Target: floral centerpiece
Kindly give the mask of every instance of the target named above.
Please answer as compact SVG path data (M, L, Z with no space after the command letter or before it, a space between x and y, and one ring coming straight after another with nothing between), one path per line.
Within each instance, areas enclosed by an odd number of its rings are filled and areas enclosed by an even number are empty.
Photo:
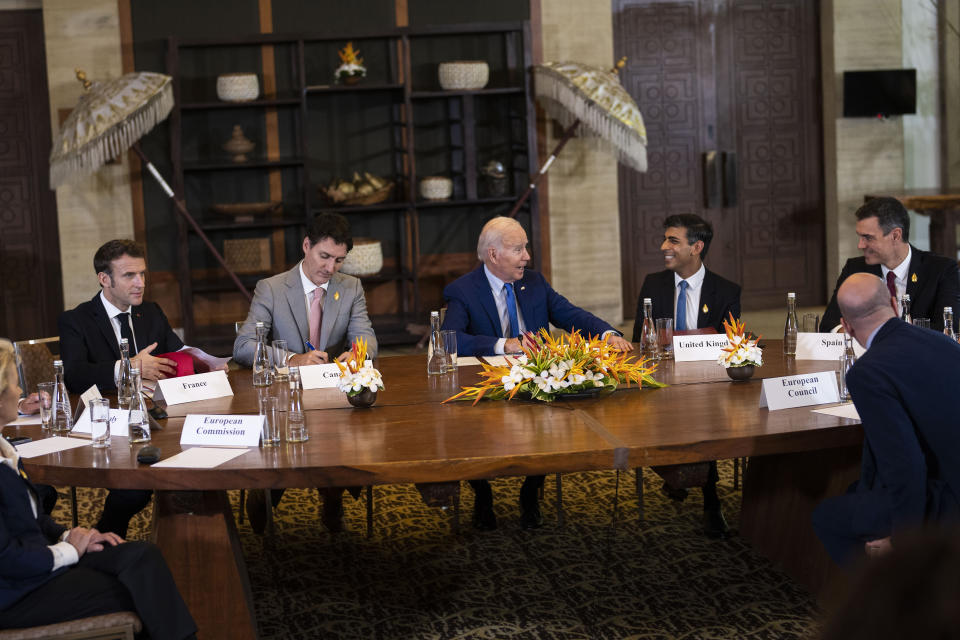
M606 390L613 391L621 384L636 384L649 387L662 387L666 385L653 379L652 374L657 366L646 359L637 361L634 357L617 350L599 337L584 338L578 331L554 339L545 328L526 342L522 353L510 366L494 366L483 363L482 382L476 385L463 387L461 392L443 402L473 399L475 405L481 398L510 400L519 393L529 398L545 402L551 402L561 396Z
M746 379L752 376L755 368L762 366L762 349L758 346L759 336L754 337L751 333L745 331L745 323L739 319L734 319L731 312L729 322L724 319L723 324L728 340L728 345L724 347L718 359L718 363L726 369L729 376L734 379Z
M348 400L352 405L361 407L370 406L375 402L378 390L383 389L384 386L380 372L376 369L366 360L368 344L365 338L359 336L353 344L350 357L346 363L337 361L337 365L341 372L341 377L338 386L339 390L346 393Z
M342 82L346 84L353 84L357 82L362 78L366 76L366 69L363 65L363 60L359 55L359 50L355 50L352 45L352 42L348 42L346 46L338 52L341 62L340 66L335 71L335 77L337 82Z

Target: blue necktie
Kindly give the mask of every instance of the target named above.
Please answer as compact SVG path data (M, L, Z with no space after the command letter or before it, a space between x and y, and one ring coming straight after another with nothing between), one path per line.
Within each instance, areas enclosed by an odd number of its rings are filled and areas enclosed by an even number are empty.
M505 283L504 288L506 295L506 302L510 325L507 338L515 338L519 336L519 330L518 313L516 304L514 288L512 283Z
M687 280L682 280L679 284L680 288L677 303L675 324L675 330L686 330L686 304L687 302L686 291L689 286Z

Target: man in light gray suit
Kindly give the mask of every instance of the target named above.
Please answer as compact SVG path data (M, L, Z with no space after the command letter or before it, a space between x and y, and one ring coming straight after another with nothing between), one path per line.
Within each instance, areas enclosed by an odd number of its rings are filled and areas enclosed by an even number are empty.
M364 293L358 278L339 273L342 264L353 244L348 221L340 214L322 213L315 217L309 226L303 242L304 259L293 269L258 282L247 318L235 340L233 355L235 361L244 366L252 366L256 345L256 322L263 322L269 329L268 340L285 339L288 347L294 353L288 364L296 366L326 363L334 358L345 359L354 340L361 336L368 340L368 357L376 357L377 341L367 314Z
M256 322L262 322L269 328L268 339L286 340L289 351L296 352L287 360L292 367L328 363L334 358L342 360L349 356L352 344L359 336L367 340L369 358L377 357L377 341L367 313L364 292L358 278L338 273L353 244L349 224L343 216L333 213L321 213L309 225L303 243L304 259L290 270L258 282L247 318L236 338L233 353L234 360L243 366L252 367L256 346ZM331 532L342 531L342 488L321 489L324 496L322 520ZM261 533L265 528L266 506L265 491L252 489L246 505L252 528ZM272 491L273 506L278 504L284 491ZM359 488L351 488L352 493L359 494Z

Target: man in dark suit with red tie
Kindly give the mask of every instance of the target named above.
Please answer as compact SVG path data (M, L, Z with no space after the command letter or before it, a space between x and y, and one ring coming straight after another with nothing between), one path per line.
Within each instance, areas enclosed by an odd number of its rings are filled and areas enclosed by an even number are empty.
M81 393L94 384L102 391L115 390L120 366L120 338L127 338L130 347L131 365L140 368L143 380L156 380L175 375L176 363L172 360L151 355L178 351L185 345L173 331L158 304L143 301L146 276L146 264L143 251L133 240L110 240L99 248L94 257L94 264L101 290L93 299L61 314L59 319L60 347L67 387L72 393ZM108 493L102 517L95 527L102 532L111 531L125 538L130 519L149 503L151 492L147 490L112 490Z
M633 342L642 342L643 300L649 297L653 304L653 318L673 318L675 331L710 328L722 333L723 319L740 317L740 286L706 269L703 263L709 249L713 234L712 225L693 213L668 216L664 221L664 238L661 246L666 270L646 275L638 300ZM718 472L715 461L709 463L706 482L703 486L704 508L704 533L710 537L725 537L729 531L716 490ZM672 487L666 482L663 489L674 499L683 500L686 495L686 489ZM686 464L654 469L668 477L688 466Z
M840 309L837 302L837 292L844 281L853 273L870 273L883 279L891 295L899 302L905 293L911 296L911 317L916 318L929 318L931 328L943 331L943 307L952 307L955 317L960 306L960 272L955 258L939 256L916 248L909 244L910 217L901 202L891 197L873 198L856 211L856 232L859 238L858 246L864 256L848 259L837 281L835 290L821 320L820 331L829 332L840 323Z
M445 287L444 293L447 309L442 329L456 330L458 352L465 355L482 356L519 352L527 332L534 333L552 324L567 331L578 330L584 335L601 336L619 350L630 351L633 347L612 326L586 311L572 304L550 286L542 275L525 268L531 257L527 249L527 236L522 226L513 218L497 217L490 220L482 229L478 243L478 256L484 264ZM527 476L520 493L521 527L525 529L538 528L542 523L537 494L545 476ZM476 529L487 530L496 528L491 486L486 480L470 480L476 495L473 524Z

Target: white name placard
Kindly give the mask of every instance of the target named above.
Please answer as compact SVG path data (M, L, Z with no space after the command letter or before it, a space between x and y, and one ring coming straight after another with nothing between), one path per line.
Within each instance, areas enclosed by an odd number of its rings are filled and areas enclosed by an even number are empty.
M769 407L770 411L805 406L840 402L835 370L822 372L765 379L762 382L762 390L760 400L760 407Z
M300 366L301 383L304 390L326 388L336 388L339 382L341 375L339 367L334 363Z
M220 370L211 372L161 380L158 381L158 390L155 394L155 400L159 400L156 395L160 395L162 400L167 405L173 405L228 396L232 396L233 392L225 372Z
M81 394L80 398L84 406L88 405L90 400L97 399L101 399L102 397L98 388L96 385L92 385L92 386Z
M127 421L128 411L125 409L111 409L109 410L110 436L128 437L128 426ZM71 433L77 433L90 434L92 430L89 408L85 408L77 420Z
M797 333L796 360L838 360L844 352L844 333L804 333Z
M261 436L264 415L193 415L187 414L182 428L180 445L191 445L231 447L257 447Z
M716 361L720 355L723 348L728 345L728 340L725 334L709 334L707 335L693 335L673 336L674 354L674 360L679 362L700 361Z

